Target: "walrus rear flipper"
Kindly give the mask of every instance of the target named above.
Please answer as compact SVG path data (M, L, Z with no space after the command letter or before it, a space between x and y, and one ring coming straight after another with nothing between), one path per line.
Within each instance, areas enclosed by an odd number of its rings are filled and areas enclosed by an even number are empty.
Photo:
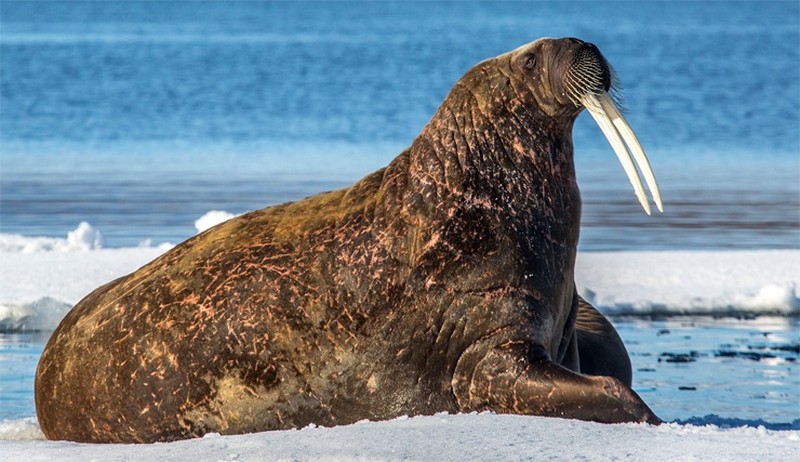
M613 326L608 320L589 303L578 296L578 312L575 325L580 367L580 372L585 374L615 377L628 387L632 385L632 369L630 359L624 344Z
M491 410L495 412L559 417L608 423L641 422L656 424L661 422L635 392L615 378L604 376L589 376L573 372L551 361L543 348L521 341L509 342L492 347L478 344L469 348L459 360L453 379L453 389L461 411L474 411Z

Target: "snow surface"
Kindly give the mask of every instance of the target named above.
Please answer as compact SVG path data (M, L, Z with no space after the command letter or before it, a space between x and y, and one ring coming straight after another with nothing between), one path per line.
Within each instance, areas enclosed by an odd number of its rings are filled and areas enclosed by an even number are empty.
M34 418L0 422L0 454L3 461L72 460L388 460L615 460L638 461L663 460L800 461L800 430L768 430L756 422L734 422L709 418L693 419L703 425L670 423L656 427L642 424L606 425L560 419L487 414L440 415L371 422L332 428L315 428L233 436L208 435L200 439L164 444L140 445L95 445L45 441ZM608 313L675 313L742 312L796 315L800 307L796 288L800 280L800 250L715 252L603 252L579 254L575 277L582 295ZM52 330L72 305L101 284L132 272L173 246L169 245L103 249L101 233L85 222L63 239L0 234L0 332L15 330ZM198 219L198 231L231 214L216 212Z
M162 444L136 445L99 445L42 441L21 441L17 434L0 424L0 451L5 461L166 460L192 461L199 460L238 461L260 460L325 461L376 460L453 461L476 460L496 461L525 460L592 460L653 461L659 460L796 461L800 455L800 431L769 431L761 427L745 427L724 429L714 425L701 426L666 424L657 427L644 424L628 424L608 425L563 419L483 413L402 418L381 422L364 422L332 428L308 427L303 429L231 436L207 435L203 438ZM29 421L28 428L36 426Z
M673 313L695 314L722 313L735 311L758 314L797 314L800 306L797 290L800 285L800 250L755 250L751 251L662 251L640 252L598 252L578 253L575 277L579 292L590 302L610 314L649 313Z

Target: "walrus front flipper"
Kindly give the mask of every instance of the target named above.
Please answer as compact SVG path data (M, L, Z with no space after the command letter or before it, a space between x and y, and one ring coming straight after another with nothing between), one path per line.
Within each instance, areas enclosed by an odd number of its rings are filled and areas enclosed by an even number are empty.
M510 341L493 347L477 344L469 348L458 361L453 380L453 390L460 409L467 412L490 410L494 412L561 417L606 423L641 422L656 424L661 422L635 392L615 378L604 376L589 376L573 372L551 361L544 348L520 341L516 342Z
M628 387L632 385L632 368L628 353L621 339L612 324L588 302L578 296L578 312L575 325L579 355L580 371L585 374L615 377Z

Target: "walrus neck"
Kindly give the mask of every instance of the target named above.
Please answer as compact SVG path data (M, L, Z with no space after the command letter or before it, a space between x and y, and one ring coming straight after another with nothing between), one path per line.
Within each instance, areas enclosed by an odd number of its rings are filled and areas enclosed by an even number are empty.
M437 195L448 194L458 195L487 207L519 212L535 210L555 200L571 202L575 213L579 213L580 199L576 184L571 133L574 118L552 119L535 110L529 110L517 100L505 104L503 116L493 116L481 112L480 105L474 102L454 108L443 105L412 145L410 163L417 174L443 186Z

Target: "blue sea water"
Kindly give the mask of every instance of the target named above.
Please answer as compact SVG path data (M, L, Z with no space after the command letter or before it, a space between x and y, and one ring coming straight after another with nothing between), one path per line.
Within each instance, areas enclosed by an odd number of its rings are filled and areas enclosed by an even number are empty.
M796 1L774 2L234 2L155 1L21 2L2 0L0 4L0 232L62 237L84 219L102 231L107 247L135 245L143 240L178 242L194 234L193 221L212 208L238 213L347 185L388 162L411 142L460 75L477 62L542 36L576 36L597 44L618 72L630 121L649 154L662 188L666 214L650 217L643 215L615 158L590 117L582 115L575 128L576 159L584 203L582 250L795 248L800 246L800 15Z
M614 155L590 117L582 114L575 128L576 163L584 203L581 250L757 249L800 248L800 8L797 2L375 2L238 2L152 1L25 2L0 0L0 233L63 237L85 219L101 231L108 247L180 241L196 233L192 222L212 208L238 213L345 186L385 164L410 143L460 76L475 63L543 36L574 36L596 43L615 68L621 82L627 117L648 153L661 185L666 213L644 216ZM797 346L797 320L739 325L617 322L632 354L640 393L667 419L684 419L711 411L732 417L798 424L796 356L779 348ZM32 415L32 370L48 334L1 334L0 419ZM661 362L662 354L690 354L693 348L700 351L691 363ZM759 360L746 357L750 347L773 355ZM743 356L717 356L730 342ZM718 372L719 380L692 381L689 377L707 377Z

